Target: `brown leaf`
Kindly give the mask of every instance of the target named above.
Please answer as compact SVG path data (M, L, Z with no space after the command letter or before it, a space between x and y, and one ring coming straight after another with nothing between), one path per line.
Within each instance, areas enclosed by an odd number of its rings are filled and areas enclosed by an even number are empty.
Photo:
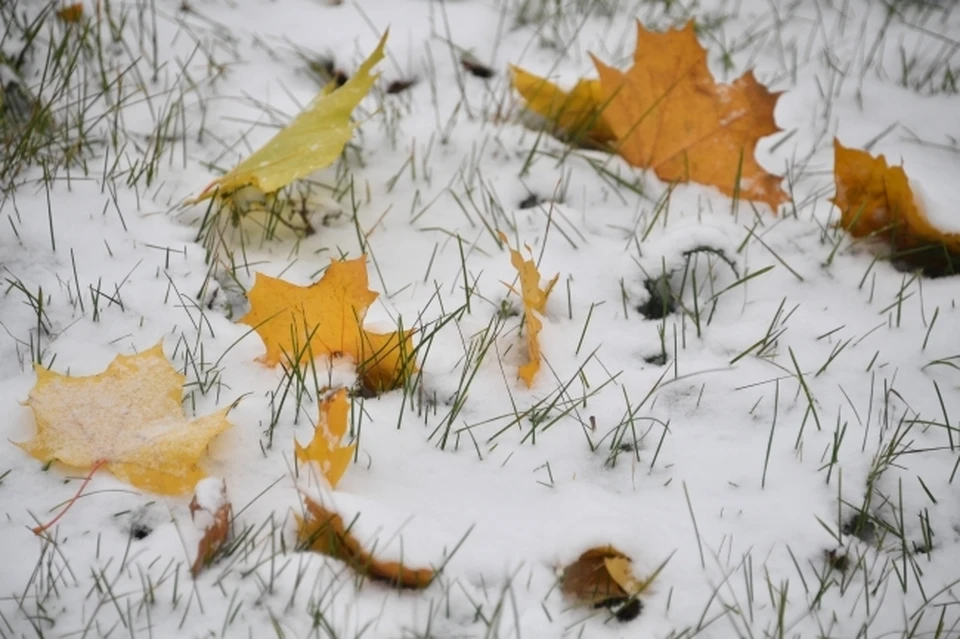
M356 571L374 580L386 582L395 587L417 589L426 588L432 581L435 575L433 570L425 568L416 569L405 566L401 563L377 560L371 554L364 550L358 540L350 534L339 514L328 510L305 495L304 501L308 515L306 519L300 519L298 537L309 549L345 562Z
M210 496L213 491L207 490L208 482L217 482L211 478L198 483L196 492L189 505L192 519L196 520L197 512L205 512L212 518L212 522L206 526L203 535L198 543L197 555L190 571L195 578L206 566L211 564L224 544L230 536L232 516L232 506L227 498L225 481L221 481L216 488L220 492L214 496Z
M561 585L564 593L580 602L590 605L600 604L613 600L624 600L639 594L645 586L632 575L632 562L630 558L611 546L588 549L575 561L564 568Z

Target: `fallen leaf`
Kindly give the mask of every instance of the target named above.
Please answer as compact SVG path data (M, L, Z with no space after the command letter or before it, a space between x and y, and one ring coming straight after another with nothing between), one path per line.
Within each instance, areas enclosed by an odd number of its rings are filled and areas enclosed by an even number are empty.
M392 389L402 384L417 369L413 360L412 331L384 334L369 332L362 328L366 311L378 295L369 289L365 255L352 260L333 261L319 282L304 287L258 273L254 285L247 295L252 309L239 321L254 328L264 342L267 351L261 361L270 366L289 361L302 362L321 355L335 356L350 355L357 361L358 372L365 387L375 391Z
M526 101L526 108L538 114L557 127L562 134L569 139L578 140L584 138L599 146L615 139L613 131L603 115L603 98L599 80L579 80L568 93L553 83L515 66L511 68L513 86Z
M83 17L84 13L84 8L82 3L73 3L75 4L68 5L56 11L57 17L62 21L68 23L79 23Z
M435 575L433 570L425 568L411 568L397 562L379 561L362 548L361 544L347 530L340 515L325 508L308 497L304 497L304 501L307 511L307 518L299 518L298 538L309 549L345 562L354 570L374 580L386 582L397 587L419 589L426 588L432 581Z
M611 600L617 601L634 597L643 591L647 584L635 578L632 572L632 560L627 556L612 546L605 546L587 550L575 561L563 569L561 588L564 593L583 603L590 605L603 604Z
M625 71L614 69L593 57L599 76L604 116L617 140L616 147L620 155L632 165L652 169L660 179L670 182L694 182L714 186L727 195L768 204L774 211L789 199L780 187L781 178L765 171L753 157L759 138L781 131L775 123L774 110L779 94L770 91L758 82L750 70L731 84L717 84L709 70L705 51L696 38L693 20L680 29L656 34L637 22L638 33L633 66Z
M45 462L56 461L75 468L87 468L100 464L117 477L137 487L163 494L181 494L190 491L204 475L198 463L210 441L231 426L226 418L231 406L199 419L186 420L181 403L182 387L186 378L172 367L164 355L161 343L150 349L132 356L118 355L102 374L82 377L63 376L36 364L37 382L30 392L26 403L33 411L37 429L34 439L17 445L33 456Z
M558 273L548 283L544 290L540 286L541 276L533 259L524 260L519 251L508 247L511 254L511 263L518 272L520 277L521 290L520 294L523 302L527 332L528 353L529 357L528 362L519 368L518 375L530 388L540 367L541 360L538 336L543 324L537 314L544 314L548 297L559 277ZM498 232L500 239L507 244L507 237L502 232Z
M196 516L198 512L205 513L207 521L203 527L203 535L198 543L198 549L196 558L191 568L191 573L195 577L206 567L211 564L230 535L230 526L232 518L232 506L227 497L225 481L212 478L207 478L202 480L197 484L194 496L189 505L192 520L197 523Z
M346 470L353 456L356 445L341 446L341 442L346 433L349 405L347 401L346 389L342 388L322 401L320 407L320 416L311 441L305 448L295 441L295 452L297 460L302 464L316 462L321 472L325 476L331 487L335 487Z
M262 193L272 193L293 182L331 164L338 158L346 144L352 137L355 125L350 118L353 111L370 89L379 75L370 73L372 69L384 56L384 50L389 31L387 29L374 52L360 65L357 72L341 86L332 90L326 88L288 125L279 131L272 139L229 172L210 183L193 202L201 201L218 193L223 196L251 184Z
M948 274L960 270L960 234L943 232L932 225L926 216L922 204L913 192L904 169L900 166L888 166L884 155L874 157L865 151L845 147L835 138L834 174L836 193L831 202L841 210L840 225L855 237L872 236L884 241L892 248L894 257L915 266L923 268L932 274Z

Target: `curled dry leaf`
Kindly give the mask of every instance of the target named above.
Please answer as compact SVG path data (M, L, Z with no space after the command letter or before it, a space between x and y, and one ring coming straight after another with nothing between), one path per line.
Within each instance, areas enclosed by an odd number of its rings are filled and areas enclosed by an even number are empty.
M538 336L543 324L538 315L544 313L548 297L559 277L558 273L547 284L545 289L540 287L541 276L533 259L524 260L519 251L510 248L511 258L511 263L518 272L520 277L521 290L520 294L523 302L527 332L528 356L528 362L519 368L518 374L528 387L532 386L535 377L540 368L541 358ZM503 242L507 244L507 237L500 231L499 236Z
M205 478L198 483L189 507L193 521L197 523L197 512L203 512L207 520L203 527L203 535L198 543L197 555L190 572L195 577L206 567L212 563L231 534L232 506L227 497L225 481L214 478Z
M354 570L374 580L388 583L394 587L418 589L426 588L432 581L435 575L433 570L425 568L411 568L401 563L377 560L361 546L345 527L342 517L338 514L328 510L306 496L304 501L308 517L299 521L298 539L309 549L345 562Z
M346 389L341 388L332 395L321 402L319 419L311 441L305 448L295 441L295 452L297 460L301 463L317 462L320 470L332 488L335 488L348 466L355 450L356 445L341 446L341 442L346 432L349 406L346 395Z
M563 569L561 586L564 593L582 603L590 605L613 603L620 603L641 593L648 584L637 579L632 572L632 559L612 546L604 546L587 550L575 561Z
M384 50L389 31L387 29L374 51L360 66L357 72L339 87L328 86L288 125L279 131L272 139L226 174L210 183L193 202L200 201L218 194L226 196L244 186L251 185L263 193L272 193L296 180L332 164L338 157L352 136L355 125L350 118L354 109L369 91L379 75L370 73L372 69L384 56Z
M319 282L304 287L258 273L255 283L248 295L251 306L250 312L238 321L254 328L264 342L267 351L261 361L272 367L284 361L300 363L321 355L335 356L348 355L355 359L363 385L376 393L402 385L416 370L413 354L412 331L382 334L366 331L362 326L367 310L378 294L369 290L365 255L352 260L333 261Z
M904 169L899 166L888 166L884 155L871 156L868 152L845 147L835 138L834 174L836 193L832 201L841 211L841 226L855 237L875 237L890 245L894 257L935 275L955 273L960 267L960 234L942 232L930 223L919 200L913 192Z
M101 465L117 477L137 487L163 494L182 494L191 490L204 475L198 464L210 441L231 426L226 418L231 406L204 417L188 421L184 415L181 400L185 377L172 368L159 344L145 352L130 356L118 355L102 374L82 377L65 376L36 365L37 381L26 402L33 412L37 428L35 439L17 445L43 462L56 461L75 468L88 468Z
M532 74L518 67L511 67L513 86L526 102L526 107L544 118L555 126L564 137L576 141L584 139L597 145L602 145L615 139L613 131L603 115L602 91L598 80L579 80L568 93L546 79Z

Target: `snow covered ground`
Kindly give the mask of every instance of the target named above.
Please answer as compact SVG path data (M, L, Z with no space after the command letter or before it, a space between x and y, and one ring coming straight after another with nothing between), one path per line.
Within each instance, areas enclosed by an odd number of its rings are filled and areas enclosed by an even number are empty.
M30 532L78 490L77 472L43 464L8 442L0 453L0 637L960 637L960 280L901 271L834 227L832 138L902 163L941 229L960 231L960 52L960 12L953 2L694 0L374 0L340 3L318 0L131 0L86 4L86 27L66 26L38 2L1 1L6 65L25 48L22 25L43 17L22 63L23 86L53 96L67 143L35 151L7 145L0 203L0 397L4 440L24 442L35 433L32 412L21 404L34 383L33 361L76 376L101 372L116 355L142 351L162 340L170 360L187 374L184 407L199 416L244 397L205 459L207 473L226 480L237 542L228 554L193 581L189 573L200 534L191 521L188 498L160 498L97 472L79 501L45 537ZM795 204L777 215L704 186L667 184L604 153L574 149L524 126L506 68L514 63L567 84L593 72L587 51L623 67L634 49L635 18L656 29L681 24L696 17L714 74L725 82L749 69L781 96L775 115L783 132L764 139L756 155L768 170L782 175ZM433 341L422 353L419 387L351 400L359 456L328 499L377 555L443 569L426 591L398 591L359 579L340 561L295 549L294 437L307 442L317 417L316 388L298 399L282 369L261 366L262 342L239 319L257 271L303 284L315 281L332 258L366 253L377 300L367 319L374 328L416 327ZM380 82L355 115L363 124L340 162L312 177L311 236L266 235L254 219L232 228L213 267L198 236L206 208L182 203L268 139L320 90L319 59L349 74L391 28ZM669 559L632 622L566 600L557 586L557 570L588 548L608 543L630 555L641 577ZM526 354L519 299L505 287L516 275L493 230L532 248L545 278L560 273L539 333L545 364L531 390L515 378ZM648 302L664 269L678 303L665 317ZM489 80L473 76L459 62L465 52L497 72ZM390 81L418 80L407 92L386 94ZM36 155L33 165L13 171L14 153ZM350 366L338 363L328 378L350 382Z

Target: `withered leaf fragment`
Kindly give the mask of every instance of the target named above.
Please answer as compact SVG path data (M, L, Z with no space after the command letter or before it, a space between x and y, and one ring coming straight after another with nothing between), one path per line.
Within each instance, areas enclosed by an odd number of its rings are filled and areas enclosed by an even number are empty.
M307 512L307 517L299 521L298 539L309 549L345 562L354 570L376 581L381 581L398 588L420 589L428 587L435 575L433 570L426 568L412 568L397 562L381 561L376 559L362 547L346 528L340 515L325 508L305 495L304 502Z
M225 481L212 478L207 478L198 483L195 494L189 505L192 520L197 524L197 513L201 512L208 521L198 545L197 556L191 568L191 574L195 577L206 567L212 563L220 550L229 538L231 532L232 506L227 497Z

